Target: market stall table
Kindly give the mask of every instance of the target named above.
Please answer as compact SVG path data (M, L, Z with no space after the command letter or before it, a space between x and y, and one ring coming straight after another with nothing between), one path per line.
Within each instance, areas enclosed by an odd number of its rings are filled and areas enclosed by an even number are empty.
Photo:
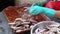
M0 34L13 34L13 33L8 24L6 19L5 18L5 17L1 11L0 14Z

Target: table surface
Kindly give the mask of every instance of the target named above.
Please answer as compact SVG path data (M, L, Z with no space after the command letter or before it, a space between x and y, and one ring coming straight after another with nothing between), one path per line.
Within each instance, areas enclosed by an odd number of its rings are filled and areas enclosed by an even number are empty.
M50 17L51 21L54 21L60 23L60 19L56 18L52 17L54 18Z
M13 33L10 27L9 26L7 21L5 17L1 11L0 14L0 34L13 34ZM1 29L1 27L2 27L2 28ZM3 31L2 32L2 30L3 30Z

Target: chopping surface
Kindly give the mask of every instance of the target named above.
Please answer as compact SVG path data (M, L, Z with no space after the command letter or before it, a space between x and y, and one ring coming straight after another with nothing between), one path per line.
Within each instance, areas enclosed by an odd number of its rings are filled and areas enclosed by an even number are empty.
M20 18L25 14L27 14L28 17L28 11L24 11L27 9L23 7L25 6L21 7L17 6L16 7L12 6L10 7L6 7L8 8L4 9L4 13L6 17L9 22L14 22L16 18ZM32 19L31 18L34 20L38 22L43 21L49 20L47 16L42 15L38 14L40 15L33 16L28 19Z

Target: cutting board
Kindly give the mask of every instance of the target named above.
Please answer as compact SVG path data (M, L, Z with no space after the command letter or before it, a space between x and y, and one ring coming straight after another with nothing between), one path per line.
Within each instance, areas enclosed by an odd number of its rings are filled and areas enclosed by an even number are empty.
M8 7L3 10L6 17L9 23L10 22L14 22L16 18L20 18L25 12L24 10L26 9L22 6L18 7L20 6L10 6ZM39 22L39 21L43 21L48 20L48 17L43 15L40 15L40 14L32 17L35 17L33 19ZM27 12L27 11L26 10L26 12Z

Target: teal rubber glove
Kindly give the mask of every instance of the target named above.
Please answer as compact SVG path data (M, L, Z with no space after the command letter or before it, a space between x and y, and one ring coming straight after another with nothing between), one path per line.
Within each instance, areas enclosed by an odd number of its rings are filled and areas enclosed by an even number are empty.
M56 11L52 9L43 7L43 11L44 9L43 14L44 14L50 17L54 17L56 13Z
M36 15L43 12L43 11L42 7L38 6L31 6L29 10L29 13L32 15Z
M32 15L36 15L42 13L50 17L54 17L55 15L55 10L43 7L37 6L32 6L31 8L30 6L29 13Z

